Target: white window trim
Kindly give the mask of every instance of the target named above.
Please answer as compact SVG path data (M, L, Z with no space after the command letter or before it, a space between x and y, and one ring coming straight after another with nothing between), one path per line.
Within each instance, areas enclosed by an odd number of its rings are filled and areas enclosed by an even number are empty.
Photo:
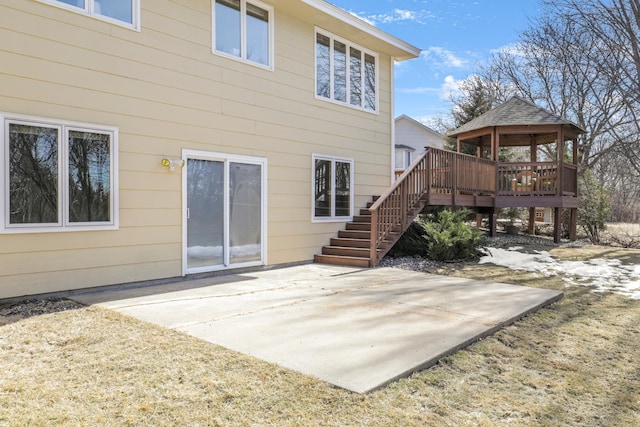
M311 179L311 219L313 223L340 222L345 222L352 221L353 217L355 197L354 186L354 179L355 175L354 168L354 160L350 158L331 156L313 153L312 156ZM315 214L315 185L316 169L315 171L316 160L327 160L332 162L332 169L331 192L333 200L332 201L332 215L328 217L317 217ZM350 182L351 186L350 191L350 216L335 216L335 162L342 162L350 164Z
M186 164L189 159L197 159L224 162L225 174L225 180L228 173L229 163L235 162L260 165L262 173L261 189L262 193L261 198L262 203L261 210L261 261L231 264L229 260L230 254L226 251L223 265L210 267L188 268L187 244L188 240L187 210L188 206L187 167L182 167L182 242L182 275L195 274L216 271L267 265L267 238L268 234L267 225L268 196L267 181L267 159L262 157L255 157L196 150L182 149L182 158ZM225 222L223 242L227 248L230 240L228 222L229 209L228 190L225 185L224 210Z
M119 229L119 214L118 145L119 133L116 127L22 115L0 112L0 171L0 193L3 197L0 201L0 234L38 233L83 231L114 230ZM33 224L8 224L9 218L8 212L10 195L8 187L9 177L9 169L7 165L9 160L8 123L16 123L31 126L40 126L58 129L58 219L57 223ZM110 208L110 222L73 223L69 222L68 195L68 130L90 132L111 135L110 165L111 163L110 177L111 199Z
M223 57L247 64L271 71L275 70L274 61L274 47L275 43L274 39L275 17L273 7L258 0L240 0L241 4L241 27L240 31L241 35L241 55L240 57L216 50L216 30L215 26L216 18L216 0L211 0L212 14L212 53ZM247 2L268 11L269 15L269 64L267 65L252 61L246 58L247 51L246 46L246 6Z
M402 170L406 170L411 165L414 160L414 158L413 154L415 151L414 149L402 148L396 148L398 149L394 149L394 166L396 171ZM395 167L395 163L397 152L401 152L402 154L403 167L399 168ZM409 158L408 164L407 161L407 153Z
M348 40L335 35L334 34L319 27L315 27L313 44L314 46L314 95L316 99L351 108L373 114L379 115L380 90L379 77L380 73L379 68L379 55L375 52L365 48ZM345 102L334 99L334 69L333 65L334 57L334 40L346 45L348 50L354 48L363 52L363 54L369 54L375 58L375 110L368 109L363 106L357 106L353 105L349 102L350 94L349 86L350 82L350 67L346 67L346 76L347 86L346 90L347 96L347 101ZM318 65L317 56L317 39L318 33L330 38L330 98L319 96L317 92ZM361 94L364 105L365 99L365 92ZM347 54L347 62L349 62L349 57Z
M86 0L84 8L75 6L56 0L36 0L38 1L56 7L92 17L97 19L130 29L140 31L141 26L140 21L140 4L141 0L132 0L132 23L128 23L117 19L102 15L94 11L94 0Z

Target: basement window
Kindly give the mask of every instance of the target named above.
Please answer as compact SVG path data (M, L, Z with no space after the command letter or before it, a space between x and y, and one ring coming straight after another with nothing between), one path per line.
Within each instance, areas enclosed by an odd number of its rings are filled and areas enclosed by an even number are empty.
M117 155L117 128L28 117L3 116L1 123L3 128L0 137L1 152L0 157L3 173L0 177L0 188L3 193L0 228L4 233L110 229L117 229Z
M353 215L353 160L327 156L313 155L313 210L313 221L350 221Z

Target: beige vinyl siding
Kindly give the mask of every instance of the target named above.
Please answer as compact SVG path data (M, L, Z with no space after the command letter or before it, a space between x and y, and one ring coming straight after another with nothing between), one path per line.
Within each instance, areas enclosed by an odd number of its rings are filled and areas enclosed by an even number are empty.
M380 194L390 182L391 58L378 51L379 113L374 114L315 99L314 25L310 17L293 17L281 8L286 2L265 2L274 6L275 44L274 72L215 55L211 51L211 2L198 0L142 1L140 33L39 2L20 0L0 0L0 112L113 126L119 129L119 178L120 230L0 235L0 297L180 276L182 271L182 177L179 170L171 172L159 164L162 157L180 158L183 148L267 158L268 193L267 258L269 264L309 261L344 223L311 223L311 153L354 159L355 176L355 213L375 194ZM341 27L329 25L328 31L341 36ZM367 49L376 51L376 46L366 45Z

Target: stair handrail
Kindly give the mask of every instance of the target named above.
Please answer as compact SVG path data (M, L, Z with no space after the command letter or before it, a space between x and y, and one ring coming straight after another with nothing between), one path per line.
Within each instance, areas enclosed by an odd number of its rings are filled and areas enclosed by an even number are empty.
M369 209L371 213L370 263L371 268L378 265L378 250L394 229L399 225L404 226L408 210L415 206L430 189L430 177L428 173L432 149L428 147L425 152L419 157L397 178L395 183L386 190L372 205ZM390 198L395 195L397 199L395 206L388 208L384 214L384 221L380 221L379 208L389 204ZM410 185L414 192L409 193Z

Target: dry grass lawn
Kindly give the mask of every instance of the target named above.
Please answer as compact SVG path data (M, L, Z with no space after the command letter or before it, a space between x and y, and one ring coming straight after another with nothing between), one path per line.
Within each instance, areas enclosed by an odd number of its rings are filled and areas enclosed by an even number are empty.
M640 302L610 293L594 293L585 287L565 287L561 277L547 278L488 265L466 264L448 266L444 274L564 290L566 298L441 361L434 367L367 395L357 395L320 381L202 341L192 337L99 308L83 307L27 317L19 315L0 317L0 425L134 425L138 426L207 425L361 426L365 425L438 426L548 425L603 426L640 425ZM557 249L552 253L566 259L603 256L620 258L626 263L640 263L640 251L605 248ZM65 301L52 304L69 308Z

